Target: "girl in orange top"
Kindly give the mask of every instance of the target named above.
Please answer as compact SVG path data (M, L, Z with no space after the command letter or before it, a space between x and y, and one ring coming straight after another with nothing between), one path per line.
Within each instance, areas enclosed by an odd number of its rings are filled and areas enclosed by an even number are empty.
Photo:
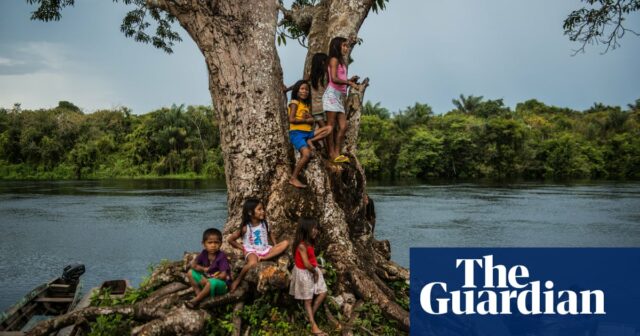
M314 248L315 240L318 234L317 221L312 218L303 217L299 219L294 245L292 245L295 252L295 265L292 270L290 288L290 292L296 299L303 300L305 309L311 324L311 332L315 335L326 335L317 325L314 319L314 315L324 300L327 294L327 288L321 271L317 266ZM313 299L314 295L317 295L315 301Z
M289 104L289 135L290 141L300 153L300 158L296 164L291 177L289 183L298 188L305 188L306 186L297 178L301 171L310 160L312 152L315 149L312 143L324 138L331 133L331 127L327 126L317 128L315 131L313 130L314 120L310 113L311 95L308 82L304 80L300 80L292 87L291 101Z

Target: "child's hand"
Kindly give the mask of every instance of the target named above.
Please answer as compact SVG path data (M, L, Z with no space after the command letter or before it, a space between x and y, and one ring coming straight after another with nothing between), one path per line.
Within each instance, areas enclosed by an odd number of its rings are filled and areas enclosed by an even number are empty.
M360 77L356 75L352 76L354 77L350 77L352 78L348 80L355 83L357 83L357 81L358 81Z

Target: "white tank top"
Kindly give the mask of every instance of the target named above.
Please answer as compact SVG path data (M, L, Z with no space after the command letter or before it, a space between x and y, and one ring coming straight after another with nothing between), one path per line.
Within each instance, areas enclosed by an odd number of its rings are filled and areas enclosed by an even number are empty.
M243 238L243 245L246 251L263 251L269 247L268 240L268 233L266 227L266 223L262 220L258 226L254 227L249 223L246 226L246 231Z

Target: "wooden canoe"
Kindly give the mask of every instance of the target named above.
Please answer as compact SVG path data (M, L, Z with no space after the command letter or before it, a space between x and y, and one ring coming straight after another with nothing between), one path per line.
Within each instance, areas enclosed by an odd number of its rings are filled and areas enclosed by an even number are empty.
M80 264L66 266L63 275L39 286L31 291L17 303L0 315L0 336L19 335L29 330L40 322L66 313L72 310L80 300L80 294L81 290L80 277L84 272L84 265Z

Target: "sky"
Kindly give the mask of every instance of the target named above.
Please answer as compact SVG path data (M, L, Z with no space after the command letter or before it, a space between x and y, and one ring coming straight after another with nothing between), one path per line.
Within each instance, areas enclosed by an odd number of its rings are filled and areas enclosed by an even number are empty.
M370 13L359 33L364 43L353 50L349 74L370 78L371 84L364 98L396 112L417 102L429 104L437 114L454 109L451 100L462 94L502 100L509 106L534 98L549 105L585 110L597 102L625 107L640 97L640 38L629 34L621 40L621 47L602 55L603 46L588 46L585 54L571 55L580 46L563 35L562 23L567 14L581 6L580 0L482 0L390 0L386 9L378 14ZM16 103L27 109L56 107L60 100L67 100L82 108L85 113L124 106L131 108L135 114L142 114L172 104L211 105L207 74L203 56L188 35L179 27L183 40L170 54L124 37L119 29L122 18L130 8L104 0L77 1L75 6L64 10L61 21L47 23L29 20L30 12L36 9L22 0L1 0L0 5L0 107L9 108ZM301 77L306 50L291 40L287 45L278 47L286 83L291 84ZM634 13L627 21L629 27L640 32L640 14Z

